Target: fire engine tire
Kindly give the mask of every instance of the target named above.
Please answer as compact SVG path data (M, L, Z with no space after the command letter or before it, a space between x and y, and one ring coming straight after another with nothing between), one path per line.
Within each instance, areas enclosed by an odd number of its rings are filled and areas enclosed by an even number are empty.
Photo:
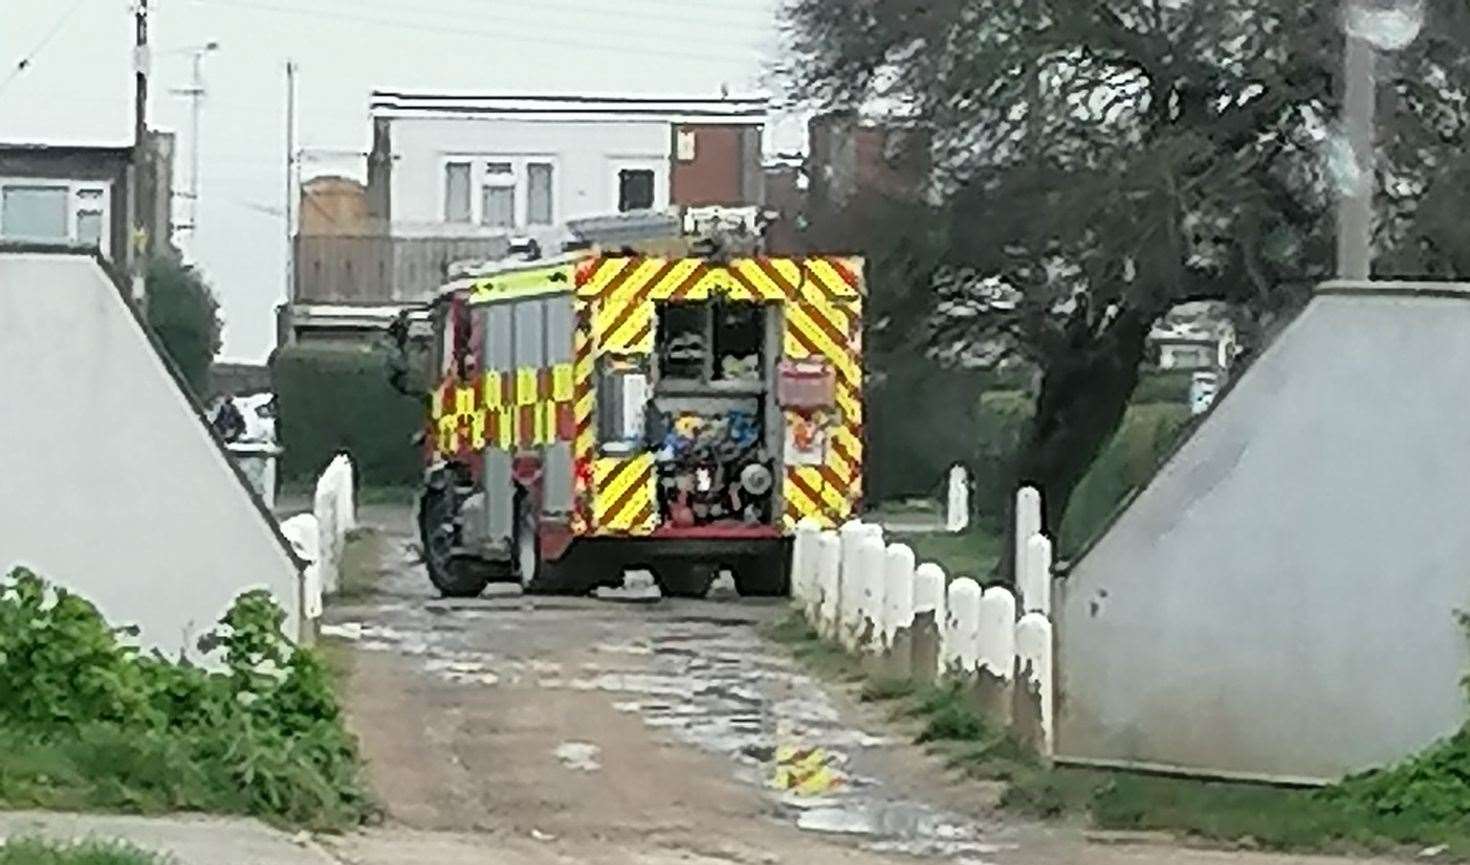
M668 597L694 599L704 599L719 574L719 567L713 563L696 562L668 561L659 563L653 568L661 593Z
M446 597L463 598L470 598L479 596L496 575L497 569L495 564L477 558L465 556L456 556L449 559L442 567L436 568L426 556L430 579L434 586Z
M743 556L736 561L733 569L736 589L741 596L781 596L789 591L788 556L780 549L773 552Z
M578 580L577 557L570 552L559 561L547 561L542 558L539 547L538 519L524 497L517 497L514 548L515 573L525 594L552 595L586 595L593 587L584 579Z

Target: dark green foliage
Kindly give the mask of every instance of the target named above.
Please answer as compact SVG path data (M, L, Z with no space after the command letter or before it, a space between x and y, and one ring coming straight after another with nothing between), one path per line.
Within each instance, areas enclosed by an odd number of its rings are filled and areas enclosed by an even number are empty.
M363 789L355 742L346 732L323 662L312 650L292 647L280 634L285 613L261 590L240 595L210 639L209 648L218 649L224 667L217 671L143 655L118 641L92 605L20 568L11 574L0 593L0 802L8 806L153 812L185 810L256 815L287 824L329 829L356 825L372 807Z
M390 384L390 352L383 348L360 345L324 346L297 345L280 348L271 359L272 380L279 412L278 435L283 446L282 476L285 481L313 481L340 448L350 451L363 486L416 486L422 471L422 451L411 439L427 426L426 399L399 394Z
M65 843L33 838L10 838L0 845L0 865L169 865L174 861L166 856L143 850L127 844L95 840Z
M145 281L147 322L196 396L204 400L210 396L210 366L221 345L222 322L219 317L219 304L211 288L196 268L187 266L171 257L157 257L147 263Z
M1185 405L1189 403L1193 373L1186 370L1154 370L1143 373L1131 399L1133 404L1160 403L1172 403Z
M883 370L881 382L867 390L865 490L872 501L881 501L910 496L931 497L942 493L950 466L957 462L973 466L976 448L977 406L983 385L981 376L976 372L945 370L936 362L913 350L869 357L868 368Z
M1134 492L1150 481L1188 427L1192 417L1190 409L1186 405L1162 403L1131 406L1127 411L1122 424L1074 491L1060 531L1060 555L1069 557L1075 554L1101 531Z

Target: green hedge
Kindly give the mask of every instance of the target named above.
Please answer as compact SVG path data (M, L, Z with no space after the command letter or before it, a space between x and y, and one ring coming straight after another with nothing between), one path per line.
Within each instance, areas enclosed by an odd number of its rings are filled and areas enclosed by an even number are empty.
M1187 370L1149 370L1142 373L1131 400L1134 404L1167 403L1189 404L1190 392L1193 373Z
M948 468L956 462L972 463L975 447L976 404L983 385L980 375L972 372L945 370L926 358L913 359L893 357L871 361L884 372L881 382L867 389L865 497L870 502L940 495Z
M425 427L425 400L400 394L389 385L389 352L371 346L293 346L280 348L271 359L272 380L278 408L278 437L284 449L281 472L284 482L314 480L339 449L346 449L354 458L362 485L413 485L421 479L422 452L411 438Z
M1121 427L1074 491L1060 531L1061 556L1073 556L1100 531L1129 494L1149 481L1185 431L1191 419L1189 406L1170 403L1133 404L1127 411Z

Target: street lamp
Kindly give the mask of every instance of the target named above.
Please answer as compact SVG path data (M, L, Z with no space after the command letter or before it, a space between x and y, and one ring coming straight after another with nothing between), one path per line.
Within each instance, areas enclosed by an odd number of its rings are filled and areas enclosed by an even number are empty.
M1378 53L1402 50L1414 41L1422 27L1424 18L1424 0L1342 0L1342 24L1345 36L1342 129L1351 152L1351 168L1340 181L1337 228L1337 268L1339 279L1368 280L1371 276L1371 255L1374 189L1376 176L1374 139L1376 100L1376 62Z
M206 91L202 73L202 61L205 56L220 49L220 42L212 40L201 45L172 49L161 53L186 53L192 55L192 76L190 86L170 89L172 93L189 97L191 102L190 170L188 191L182 194L189 200L189 222L177 228L192 231L197 229L200 167L200 133L203 102Z

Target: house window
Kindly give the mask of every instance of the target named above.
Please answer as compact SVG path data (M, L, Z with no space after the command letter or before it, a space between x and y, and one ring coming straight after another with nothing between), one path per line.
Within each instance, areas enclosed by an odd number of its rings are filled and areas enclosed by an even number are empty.
M527 163L528 202L527 222L532 225L550 225L553 221L552 192L553 188L553 166L548 163Z
M93 247L101 248L103 228L103 210L102 191L98 189L84 189L77 192L77 208L76 238L79 243Z
M482 201L482 224L490 227L515 228L515 186L487 186L483 188Z
M449 222L471 222L471 165L467 162L451 162L445 164L445 219Z
M619 172L619 212L651 209L654 204L654 172L649 169L626 169Z
M10 239L64 241L70 240L68 210L69 188L65 186L9 185L0 190L0 235Z

